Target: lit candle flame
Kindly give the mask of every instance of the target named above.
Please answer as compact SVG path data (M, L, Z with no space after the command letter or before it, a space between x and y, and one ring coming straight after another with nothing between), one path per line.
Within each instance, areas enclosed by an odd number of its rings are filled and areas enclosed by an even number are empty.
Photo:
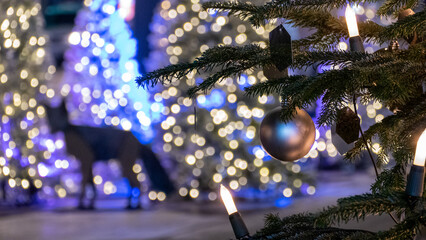
M352 37L359 36L359 34L356 17L354 10L351 8L349 4L348 3L345 13L346 21L349 32L349 36Z
M234 213L237 212L237 209L234 202L231 194L228 189L221 184L220 194L229 216L230 215Z
M426 128L421 135L417 143L416 152L415 151L414 165L421 166L423 167L425 165L426 155Z

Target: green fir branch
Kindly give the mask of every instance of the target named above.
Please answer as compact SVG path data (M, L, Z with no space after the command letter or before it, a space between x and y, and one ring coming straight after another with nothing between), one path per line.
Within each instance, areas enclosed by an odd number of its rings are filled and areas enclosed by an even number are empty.
M207 50L201 56L191 63L181 63L169 66L159 69L137 78L136 81L139 86L145 87L154 86L159 83L169 83L177 79L181 79L193 71L199 72L209 72L218 67L227 68L225 67L238 65L253 64L253 62L262 62L265 58L269 58L269 54L256 44L251 44L243 47L227 46L217 46Z
M399 11L405 9L411 8L415 8L419 3L419 1L417 0L386 0L380 7L376 13L382 16L385 15L393 15L397 16Z
M339 51L301 51L303 52L296 53L294 57L293 62L291 66L294 69L300 69L308 67L314 65L327 65L333 67L339 66L343 68L344 67L349 65L353 62L355 62L370 59L377 56L373 54L359 52Z
M381 147L376 159L377 166L382 166L389 162L388 154L393 152L394 159L397 163L397 166L402 165L408 162L412 159L414 150L412 144L413 140L412 138L419 132L426 128L426 96L423 95L418 97L413 98L395 114L385 117L382 121L370 126L368 130L364 132L364 134L370 146L372 145L372 139L377 136L380 141ZM351 160L357 159L366 147L361 138L355 142L355 147L345 154L345 158ZM400 180L395 176L396 181ZM396 171L396 169L392 169L392 171Z
M398 164L391 169L386 169L381 172L376 181L372 184L371 189L372 193L375 194L392 192L397 191L404 191L405 189L406 182L404 177L405 173L405 168L402 164Z
M405 192L391 192L393 193L381 194L365 194L339 199L337 206L329 207L320 213L316 220L316 226L329 226L335 224L346 223L354 219L358 221L363 220L370 215L379 215L396 211L401 211L410 206L405 197Z
M193 71L200 73L215 71L219 71L210 76L199 86L190 91L191 95L198 91L206 91L213 87L215 83L227 77L240 75L245 71L252 68L272 64L280 59L287 57L286 53L277 49L272 58L270 53L271 49L252 44L241 47L229 46L223 46L211 48L204 53L192 63L182 63L166 67L147 74L137 79L137 83L144 87L157 85L160 82L164 84L184 77ZM391 62L398 59L413 60L419 61L424 63L425 59L424 54L418 54L424 50L424 44L420 44L419 47L414 47L412 51L400 51L400 53L378 53L375 55L371 54L343 51L304 51L294 50L294 60L291 68L298 68L307 67L315 64L324 65L331 65L335 66L340 65L344 67L353 61L362 67L367 66L377 67L378 66L383 67L383 64ZM417 68L418 64L412 67ZM414 55L415 59L411 59Z
M257 232L253 237L253 239L260 239L277 240L286 239L291 240L334 239L366 239L374 236L375 234L369 231L353 229L343 229L332 227L315 227L314 224L316 215L312 214L298 214L280 219L278 214L269 214L265 220L265 226L262 230Z
M293 76L272 80L256 84L246 89L246 93L250 96L278 93L282 98L288 113L284 110L282 117L284 121L290 119L296 108L305 108L314 102L322 96L323 107L318 122L319 125L330 124L336 119L337 114L337 110L341 108L343 103L355 93L356 89L362 89L368 86L378 85L380 86L369 87L374 90L377 95L379 100L390 100L394 101L405 102L413 96L412 91L418 90L418 86L411 78L406 76L400 66L406 66L408 62L402 62L399 60L388 63L367 67L362 61L345 69L327 71L321 74L309 77L299 76ZM423 65L413 64L413 68L417 68ZM383 70L383 65L387 65L387 71ZM404 76L398 78L393 75ZM360 54L359 56L363 57L368 56ZM370 96L368 92L363 94ZM395 82L395 80L400 81L404 82ZM382 87L386 84L386 88ZM372 62L377 64L377 61Z
M229 11L229 15L235 15L243 19L247 19L255 26L265 25L272 20L282 18L284 23L292 24L295 27L301 27L315 29L318 31L317 38L315 34L296 43L301 46L320 47L317 49L326 49L323 47L333 45L342 37L347 38L348 36L345 19L342 17L338 19L332 16L329 11L334 8L343 7L347 1L305 1L273 1L262 6L255 6L250 3L227 2L223 3L217 2L209 2L202 5L206 8L222 11ZM381 43L394 39L411 36L415 31L424 37L425 29L425 22L424 11L423 11L397 22L385 28L371 21L362 22L358 23L360 34L366 41L371 41ZM399 11L404 5L406 8L418 6L418 0L387 0L377 13L384 15L388 11ZM361 1L349 1L349 3L357 4ZM328 42L323 44L324 46L319 45L323 42Z
M271 95L278 94L282 92L284 88L293 83L298 82L302 82L308 78L308 77L301 75L294 75L296 76L291 76L284 78L268 80L268 81L258 83L250 87L245 88L245 94L251 97L267 95Z
M216 83L220 82L224 79L230 77L238 77L243 73L248 70L254 67L254 65L250 65L234 66L229 67L211 75L204 80L198 85L189 89L188 92L189 97L195 97L198 92L206 92L214 87Z
M396 225L388 231L379 232L376 239L389 240L400 240L413 239L419 231L421 226L426 226L426 211L424 209L417 213L412 213L408 216L400 223Z
M293 232L303 229L308 230L313 228L314 221L315 219L313 214L297 214L281 219L278 214L268 214L265 218L265 224L264 228L256 233L253 237L255 239L263 239L267 237L271 239L278 239L284 235L291 236Z
M378 43L382 43L388 40L382 41L379 37L379 33L385 30L385 27L382 26L372 21L366 21L364 22L358 22L359 31L360 35L364 41L369 42ZM346 35L345 38L349 38L349 35Z
M247 20L255 26L259 26L264 25L273 20L279 18L291 19L290 15L293 16L297 14L303 15L309 12L316 11L328 12L333 9L343 7L348 3L353 4L358 4L363 1L357 0L299 0L294 1L288 0L275 0L264 4L263 6L256 6L250 3L228 2L208 2L203 4L203 9L212 9L220 11L227 11L230 15L234 15L244 20ZM376 0L369 0L363 2L376 2ZM306 21L305 19L301 21Z
M366 138L371 139L375 136L378 136L382 146L387 151L391 151L411 143L410 137L421 129L426 127L426 95L422 95L413 99L404 106L396 114L385 117L382 121L371 126L365 133Z
M426 31L426 13L423 9L423 11L417 13L413 15L407 17L396 22L389 26L385 27L383 31L379 32L377 38L379 43L383 43L393 39L404 38L412 36L416 33L420 36L417 37L425 37Z
M321 32L316 32L318 33L314 33L307 37L299 40L296 40L292 42L293 46L294 49L307 51L313 49L321 51L329 51L336 50L337 46L341 39L341 36L336 34L329 34Z

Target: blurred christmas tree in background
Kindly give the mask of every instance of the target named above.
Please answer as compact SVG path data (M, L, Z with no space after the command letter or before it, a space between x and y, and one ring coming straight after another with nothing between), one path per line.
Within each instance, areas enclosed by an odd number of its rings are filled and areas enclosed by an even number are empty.
M64 76L61 89L61 94L66 100L70 123L77 125L100 127L113 127L127 131L131 131L142 143L150 143L154 136L151 128L149 96L143 89L139 89L134 81L135 77L139 75L139 66L135 58L137 47L137 41L132 36L132 32L121 11L118 0L86 0L83 7L78 13L75 20L75 25L68 39L70 46L65 54L64 69ZM124 194L128 189L122 179L118 162L113 160L106 162L95 163L94 174L94 181L100 191L108 195L113 194ZM141 164L137 163L132 170L138 174L138 180L143 183L146 178ZM147 184L143 184L145 190L147 190ZM72 177L74 183L76 178Z
M138 65L134 58L137 47L137 42L132 36L132 32L127 24L117 9L118 1L104 0L84 1L85 6L77 15L74 28L68 39L71 45L65 54L64 72L64 85L61 90L62 95L67 96L67 105L70 116L72 122L78 125L101 126L114 126L121 129L143 132L148 142L151 137L149 113L148 94L144 94L143 90L138 91L136 85L132 80L139 74Z
M3 193L7 199L14 200L18 203L27 203L32 201L37 189L42 189L39 195L54 195L55 191L61 198L66 195L65 189L59 185L55 185L58 181L57 175L61 168L66 168L70 164L64 158L64 143L61 139L51 135L45 116L45 108L40 104L55 96L55 91L47 86L56 70L51 61L47 44L48 39L43 32L44 22L41 13L41 6L39 1L27 0L0 1L0 15L1 31L0 40L2 44L0 54L0 139L0 153L1 179L5 185Z
M215 89L207 94L199 94L195 100L188 97L186 91L201 81L201 77L191 73L169 85L157 87L151 91L153 120L157 136L154 141L154 150L161 156L174 158L177 163L176 171L174 172L180 195L186 197L215 200L219 183L225 183L242 197L250 198L275 197L290 197L294 194L315 194L315 187L308 171L313 168L310 158L319 155L314 148L310 154L295 163L282 163L275 161L262 149L258 136L258 127L266 112L278 106L280 101L271 96L262 96L252 99L244 95L243 89L266 79L262 70L248 71L237 78L227 78L217 84ZM208 12L201 9L202 2L192 0L178 1L165 0L160 2L150 27L152 32L149 40L152 46L149 58L145 64L148 72L169 64L192 61L203 52L216 45L233 45L240 46L249 42L255 42L262 46L266 46L272 25L256 28L245 22L213 11ZM306 173L300 173L303 167ZM310 111L314 114L314 106Z

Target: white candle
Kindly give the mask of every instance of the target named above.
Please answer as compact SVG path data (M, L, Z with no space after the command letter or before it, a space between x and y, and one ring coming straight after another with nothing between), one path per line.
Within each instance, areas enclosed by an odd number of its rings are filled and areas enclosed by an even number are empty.
M417 140L417 145L415 155L414 162L413 164L418 166L422 166L422 168L425 164L426 156L426 128L421 135L418 141Z
M351 8L349 4L347 4L347 7L345 13L346 21L349 32L349 36L352 37L359 36L359 34L356 17L354 10Z
M230 215L234 213L237 212L237 209L234 202L231 194L228 189L221 184L220 194L229 216Z

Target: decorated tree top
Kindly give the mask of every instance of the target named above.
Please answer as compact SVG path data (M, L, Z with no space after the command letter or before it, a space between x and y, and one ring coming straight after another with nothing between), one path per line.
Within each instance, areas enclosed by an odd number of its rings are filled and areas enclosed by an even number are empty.
M344 156L350 160L356 160L365 149L369 150L373 137L379 137L381 144L376 156L371 155L372 160L380 167L381 163L392 160L393 168L381 170L369 193L340 199L336 205L314 214L302 214L281 219L276 216L271 216L267 219L265 228L255 235L255 239L389 239L405 239L412 238L418 228L425 225L426 219L423 198L411 197L405 193L407 166L411 165L417 140L426 127L426 95L422 88L426 80L425 38L426 16L423 3L419 1L408 1L388 0L383 2L372 0L366 3L378 3L377 15L399 18L388 26L383 26L372 21L358 21L359 35L349 32L344 17L333 16L333 10L345 7L347 3L360 4L357 0L342 1L338 0L322 1L298 0L300 1L275 0L261 5L256 5L249 2L214 2L203 4L204 8L226 11L259 27L274 20L279 19L294 26L313 30L311 35L293 42L293 60L290 67L294 69L303 68L315 65L332 65L332 69L314 76L294 75L267 80L246 88L246 93L250 96L277 95L281 97L282 105L281 118L286 121L291 119L297 108L305 108L320 98L323 105L317 125L332 124L337 120L339 111L352 102L355 106L358 99L364 102L375 100L395 112L373 125L355 141L355 146ZM176 64L151 72L137 80L143 86L150 86L160 83L168 83L194 72L207 73L203 81L189 90L190 96L196 96L199 92L208 91L225 78L240 75L249 70L287 61L288 57L282 49L256 44L248 44L244 46L219 46L209 49L193 62ZM358 230L334 228L334 224L384 213L398 215L405 213L405 217L395 221L395 226L386 231L376 233ZM353 37L358 37L366 41L387 45L395 40L399 41L400 48L391 47L372 53L363 52L361 47ZM350 36L352 51L339 50L338 43Z

